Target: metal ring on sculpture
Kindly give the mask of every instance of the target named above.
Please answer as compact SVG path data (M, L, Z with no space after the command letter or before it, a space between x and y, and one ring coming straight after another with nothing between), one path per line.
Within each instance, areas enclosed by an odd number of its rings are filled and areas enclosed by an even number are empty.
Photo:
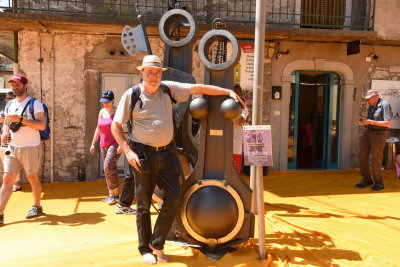
M238 43L236 38L228 31L224 30L210 30L201 38L198 49L199 57L202 62L208 69L218 71L227 69L232 66L237 64L240 59L241 52L240 47ZM232 46L232 54L226 62L219 64L211 63L206 56L206 52L208 55L208 51L212 43L217 36L222 36L227 38L230 42Z
M159 24L159 33L160 37L165 44L171 47L180 47L184 46L188 44L195 39L197 32L197 27L195 22L191 14L188 12L182 9L172 9L164 14L161 18ZM184 39L177 41L172 40L166 35L165 30L166 22L176 16L182 16L186 18L189 23L190 27L189 33L188 34ZM168 26L170 25L169 23Z
M192 186L184 195L183 202L181 208L181 219L183 224L185 228L192 237L197 240L210 246L210 247L214 247L218 244L222 244L231 240L236 236L241 229L243 225L244 221L244 206L242 201L239 195L234 188L229 185L226 181L210 179L208 180L201 180L197 183ZM238 214L236 224L232 230L226 235L220 238L215 239L205 237L199 234L193 229L188 220L187 213L186 209L191 196L199 189L210 186L221 188L228 192L234 199L238 210Z

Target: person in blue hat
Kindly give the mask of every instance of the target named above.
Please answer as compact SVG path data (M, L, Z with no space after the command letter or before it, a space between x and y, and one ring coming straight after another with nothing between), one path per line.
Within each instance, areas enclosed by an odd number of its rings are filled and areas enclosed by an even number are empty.
M119 186L118 177L117 162L120 156L118 152L118 145L111 132L111 126L116 108L114 106L114 93L110 90L106 90L102 92L100 100L103 106L99 113L97 126L94 135L90 149L90 153L94 156L96 151L95 147L100 139L100 149L104 162L104 172L108 190L108 197L101 200L111 205L117 203L119 197L118 184Z

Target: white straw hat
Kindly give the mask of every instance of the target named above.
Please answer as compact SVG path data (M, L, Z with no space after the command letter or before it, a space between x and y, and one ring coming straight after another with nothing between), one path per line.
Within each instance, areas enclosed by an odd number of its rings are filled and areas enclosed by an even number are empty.
M147 67L160 68L164 71L168 69L167 68L162 66L162 64L160 58L156 55L146 55L143 59L142 65L137 67L138 70L141 70Z

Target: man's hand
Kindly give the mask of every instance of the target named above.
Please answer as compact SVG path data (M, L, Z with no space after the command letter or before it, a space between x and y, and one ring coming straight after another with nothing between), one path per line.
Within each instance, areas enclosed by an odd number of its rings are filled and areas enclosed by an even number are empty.
M234 125L238 126L242 126L245 122L245 120L241 115L238 119L233 122L234 124Z
M130 149L126 151L125 150L125 154L128 161L130 165L136 169L137 171L141 171L140 170L141 165L138 157L136 153Z
M6 119L5 121L9 123L14 122L19 122L21 120L21 116L17 115L6 115Z
M245 104L242 100L234 91L230 91L229 94L229 96L235 100L236 102L240 103L243 109L245 108Z
M6 120L8 123L15 122L20 122L21 118L21 116L17 115L6 115Z

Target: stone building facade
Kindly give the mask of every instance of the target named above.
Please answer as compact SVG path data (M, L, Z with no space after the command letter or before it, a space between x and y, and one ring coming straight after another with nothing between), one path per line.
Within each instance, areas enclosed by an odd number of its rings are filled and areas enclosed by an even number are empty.
M305 72L311 78L313 73L338 75L340 91L340 116L337 121L337 160L336 169L356 168L359 138L363 130L353 122L360 116L365 115L366 107L361 95L371 86L371 80L400 80L400 62L397 56L400 51L400 31L392 25L398 25L400 21L396 14L400 11L400 5L394 0L377 3L374 20L374 31L349 31L333 29L317 29L289 27L267 27L264 51L264 80L262 113L263 123L272 125L272 136L274 165L271 169L280 170L291 169L289 162L290 152L290 114L293 103L293 95L297 90L295 78ZM55 181L77 181L78 168L85 168L87 180L98 179L100 172L99 157L93 156L88 152L96 123L99 107L98 98L102 89L102 75L106 73L138 75L137 67L145 54L140 52L135 58L125 53L120 42L120 36L123 26L128 23L104 23L97 21L91 23L82 19L77 22L44 20L33 25L34 17L17 17L13 22L24 21L23 30L18 30L19 48L19 70L31 79L30 93L48 104L53 121L52 129L54 136L53 141L44 142L45 158L43 172L43 181L50 181L52 170ZM164 46L157 33L157 23L149 23L148 29L153 53L162 55ZM254 37L254 28L241 25L231 25L227 28L240 40L251 41ZM204 68L198 57L198 41L193 51L193 74L199 83L203 82ZM360 53L352 55L346 55L347 43L355 40L361 40ZM272 99L272 87L281 89L281 99ZM201 26L199 38L212 27L207 24ZM208 12L197 14L206 21ZM295 9L297 1L290 4ZM206 4L211 1L197 1ZM363 4L359 0L352 3ZM320 169L330 169L326 166Z

